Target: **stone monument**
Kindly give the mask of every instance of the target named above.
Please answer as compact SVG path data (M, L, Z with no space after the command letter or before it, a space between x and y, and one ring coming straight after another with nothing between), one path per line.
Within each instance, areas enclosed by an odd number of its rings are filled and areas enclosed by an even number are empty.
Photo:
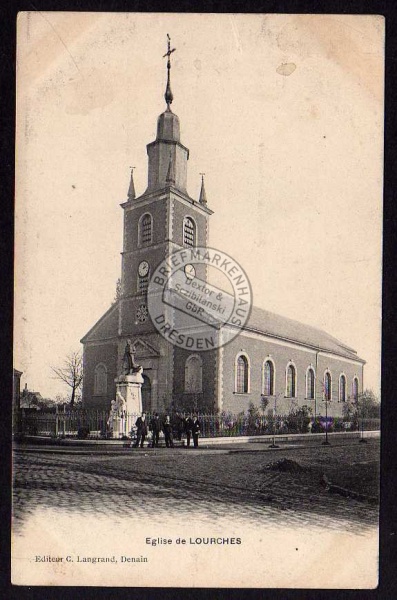
M124 355L122 361L121 374L115 379L116 387L116 399L111 402L111 420L110 427L113 432L113 437L117 437L128 436L135 421L142 411L142 401L141 388L144 381L142 375L143 371L143 367L136 364L134 360L134 355L131 346L131 341L127 339Z

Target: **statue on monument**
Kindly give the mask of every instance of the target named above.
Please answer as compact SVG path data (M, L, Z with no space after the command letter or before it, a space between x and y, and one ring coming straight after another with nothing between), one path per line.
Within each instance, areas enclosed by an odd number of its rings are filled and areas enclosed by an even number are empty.
M141 388L144 381L142 374L143 372L143 367L137 364L134 359L133 347L130 339L128 339L125 348L119 369L119 375L115 378L116 388L116 394L115 398L111 403L111 415L113 418L113 436L120 434L121 430L117 429L121 427L124 436L128 428L128 419L131 414L141 413L142 409ZM118 421L117 419L122 419L122 424Z
M123 374L126 375L137 373L142 373L143 369L141 366L136 364L134 360L134 354L132 350L131 344L131 340L128 339L125 348L122 365Z
M112 400L112 405L114 402L114 410L125 411L126 407L126 401L125 399L120 392L121 391L117 391L116 396L116 401Z

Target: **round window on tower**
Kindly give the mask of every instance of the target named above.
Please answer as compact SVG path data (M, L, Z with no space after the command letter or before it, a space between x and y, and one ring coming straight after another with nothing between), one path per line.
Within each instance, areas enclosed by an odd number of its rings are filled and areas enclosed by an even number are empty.
M139 323L142 323L146 321L148 317L148 309L146 305L144 304L140 304L137 309L136 314L136 318Z

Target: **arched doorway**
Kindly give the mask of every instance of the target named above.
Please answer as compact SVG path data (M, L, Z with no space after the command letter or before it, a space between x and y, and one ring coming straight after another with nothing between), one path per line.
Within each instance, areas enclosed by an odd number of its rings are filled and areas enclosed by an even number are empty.
M150 412L151 410L151 382L149 377L145 374L142 375L144 380L141 390L142 398L142 410L145 412Z

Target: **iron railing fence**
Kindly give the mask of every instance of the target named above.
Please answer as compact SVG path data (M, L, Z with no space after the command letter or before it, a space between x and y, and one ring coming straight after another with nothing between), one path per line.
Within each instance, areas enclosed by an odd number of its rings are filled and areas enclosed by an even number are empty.
M328 428L328 432L359 431L371 431L380 429L380 419L369 419L353 418L349 420L336 417L303 417L295 414L270 416L262 416L242 414L220 413L222 414L198 414L201 430L200 437L229 437L261 435L304 433L322 433ZM136 435L136 421L139 415L134 413L76 409L71 411L67 409L54 412L38 411L33 412L21 409L21 434L25 435L87 439L134 439ZM186 418L192 415L188 413L170 413L174 437L180 440L186 438ZM149 430L152 416L149 412L146 417ZM164 421L165 415L160 414L160 422Z

